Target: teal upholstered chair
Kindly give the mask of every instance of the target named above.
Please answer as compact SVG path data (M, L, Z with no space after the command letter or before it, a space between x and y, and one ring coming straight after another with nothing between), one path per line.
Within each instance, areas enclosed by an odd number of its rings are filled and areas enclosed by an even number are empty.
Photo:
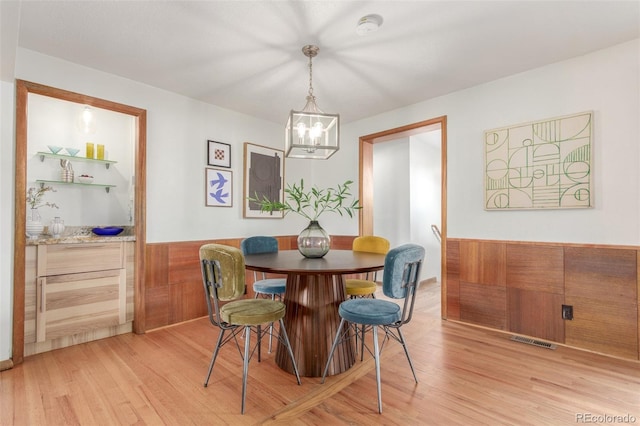
M225 245L213 244L205 244L200 249L200 257L206 301L210 322L220 330L216 345L212 356L204 386L207 387L220 348L229 342L233 341L242 356L242 352L238 339L238 335L244 332L245 336L244 343L242 399L241 413L244 414L249 361L254 351L250 350L251 333L256 333L258 349L263 333L261 325L279 322L279 329L278 338L288 350L298 383L301 384L297 367L283 321L285 313L285 305L280 301L265 299L242 299L245 292L245 267L244 256L239 249ZM226 302L221 306L220 302Z
M254 271L254 282L253 287L255 298L268 298L275 300L276 296L281 301L286 288L286 278L266 278L265 272L258 275L258 271ZM268 236L254 236L241 240L241 249L244 255L253 254L275 253L279 250L277 238ZM270 336L268 352L271 353L272 347L272 340ZM270 325L271 333L273 335L273 324Z
M373 338L373 354L375 361L379 413L382 413L382 406L380 372L380 349L388 339L394 339L402 345L416 382L418 381L401 328L405 324L409 323L412 316L420 270L425 254L424 248L415 244L406 244L389 251L385 258L383 278L383 292L385 296L395 299L404 299L402 306L393 302L379 299L361 298L346 300L339 305L339 313L341 320L328 359L323 375L322 382L324 382L333 354L338 343L343 339L350 339L352 331L357 329L357 325L364 325L367 332L372 330ZM380 327L386 334L380 347L378 343L378 331ZM351 328L347 323L356 326Z

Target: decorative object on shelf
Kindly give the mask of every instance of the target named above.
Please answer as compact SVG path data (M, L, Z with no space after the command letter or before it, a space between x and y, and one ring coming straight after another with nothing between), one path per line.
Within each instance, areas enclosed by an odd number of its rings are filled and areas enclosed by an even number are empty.
M44 228L40 215L37 208L32 208L27 211L27 218L25 226L26 234L28 238L33 239L37 238L42 232Z
M284 215L282 211L275 210L269 211L262 210L259 202L252 201L248 196L253 196L260 200L267 199L273 202L278 202L282 203L284 198L284 151L278 150L245 142L244 147L244 194L243 217L248 218L282 218Z
M232 203L233 199L232 194L232 172L228 170L219 170L206 167L205 172L206 201L205 206L232 207Z
M62 147L53 145L47 145L48 149L54 154L58 154L62 149Z
M302 231L298 238L298 250L306 257L323 257L330 249L330 237L318 223L319 217L326 212L338 213L342 216L346 213L349 217L353 217L355 211L361 208L357 199L353 200L350 204L346 204L347 198L352 197L349 186L354 182L349 180L343 184L333 188L320 189L314 186L306 192L302 178L299 184L288 185L285 190L286 198L285 202L272 201L265 197L260 198L257 194L249 200L258 204L262 211L270 212L274 211L293 212L309 220L309 226Z
M93 182L94 178L93 176L83 174L78 177L78 181L81 183L86 184L90 184Z
M96 158L99 160L104 160L105 158L105 154L104 145L102 144L97 144L97 149Z
M97 235L102 236L115 236L121 233L124 229L123 227L109 226L107 227L96 227L92 229L92 232Z
M80 150L76 148L67 147L65 149L70 156L76 156Z
M44 228L38 208L45 206L58 209L58 206L54 203L44 202L43 198L48 191L57 192L50 186L43 186L39 189L34 187L28 188L26 201L29 206L29 210L27 212L25 228L26 234L29 238L36 238L40 235Z
M302 48L303 54L309 58L309 88L305 107L300 111L291 110L286 127L285 135L285 144L286 156L290 158L317 159L327 159L339 149L339 114L332 114L324 113L317 107L313 93L312 78L312 58L318 55L319 47L314 45L307 45Z
M61 180L62 182L71 183L74 181L74 173L72 165L70 160L61 159L60 164L62 168L61 173Z
M93 159L94 157L94 144L90 142L87 142L86 145L86 158Z
M231 145L225 143L208 140L208 165L212 166L230 168L231 166Z
M65 229L64 221L59 217L55 217L51 222L49 226L49 233L55 238L60 238L60 236Z

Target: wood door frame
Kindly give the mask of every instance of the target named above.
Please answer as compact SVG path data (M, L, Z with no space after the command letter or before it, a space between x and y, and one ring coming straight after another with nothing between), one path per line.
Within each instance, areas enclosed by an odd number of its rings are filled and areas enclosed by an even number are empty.
M24 358L25 251L26 247L26 236L24 231L26 220L27 144L28 94L32 93L113 111L132 116L135 120L135 180L135 237L134 314L133 331L142 334L145 330L144 278L145 263L146 209L146 131L147 124L146 110L98 98L17 79L16 84L16 111L15 176L14 255L13 278L13 318L12 361L14 365L21 363Z
M389 141L411 136L433 130L441 130L441 316L446 319L447 313L446 296L447 292L446 279L446 265L447 205L447 116L441 116L435 118L359 137L359 199L362 207L359 211L359 235L373 235L373 145Z

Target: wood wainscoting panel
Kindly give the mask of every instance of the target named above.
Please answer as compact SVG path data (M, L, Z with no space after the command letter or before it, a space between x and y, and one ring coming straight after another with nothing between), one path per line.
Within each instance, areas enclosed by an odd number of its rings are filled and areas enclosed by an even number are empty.
M506 279L507 287L533 291L539 291L557 294L564 294L564 251L562 246L552 246L533 244L507 244L506 259Z
M460 242L460 280L464 282L482 284L486 284L496 286L504 286L506 282L506 244L502 242L465 240Z
M628 358L638 359L638 314L637 251L628 249L576 247L565 247L565 304L573 306L574 320L565 322L565 344Z
M564 342L564 321L561 314L562 305L564 301L564 251L562 246L555 246L521 243L523 244L507 244L507 259L506 263L508 330L517 334L522 334L562 343Z
M459 241L447 241L446 250L446 308L447 306L445 319L460 320L460 245Z
M207 315L207 309L205 301L199 259L199 250L202 245L212 243L228 245L239 249L242 238L228 238L215 240L170 242L162 243L150 243L146 245L145 268L145 312L146 316L145 329L149 330L201 317ZM276 236L280 250L297 250L297 236ZM352 242L355 236L332 236L332 249L351 249ZM253 279L253 273L247 272L247 291L245 297L255 297L252 289ZM269 278L279 276L268 274Z
M564 332L564 321L561 315L562 306L564 299L564 295L540 291L533 291L507 287L507 294L508 330L516 334L520 334L539 338L556 342L563 343L565 339Z
M506 330L506 287L472 283L460 281L459 285L460 313L460 320L475 324L494 328L502 330Z

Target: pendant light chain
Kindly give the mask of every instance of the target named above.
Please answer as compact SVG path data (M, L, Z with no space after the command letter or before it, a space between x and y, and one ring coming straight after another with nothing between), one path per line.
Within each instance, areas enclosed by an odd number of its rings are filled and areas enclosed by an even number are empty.
M313 56L309 55L309 89L308 94L313 97L312 75L312 57Z

